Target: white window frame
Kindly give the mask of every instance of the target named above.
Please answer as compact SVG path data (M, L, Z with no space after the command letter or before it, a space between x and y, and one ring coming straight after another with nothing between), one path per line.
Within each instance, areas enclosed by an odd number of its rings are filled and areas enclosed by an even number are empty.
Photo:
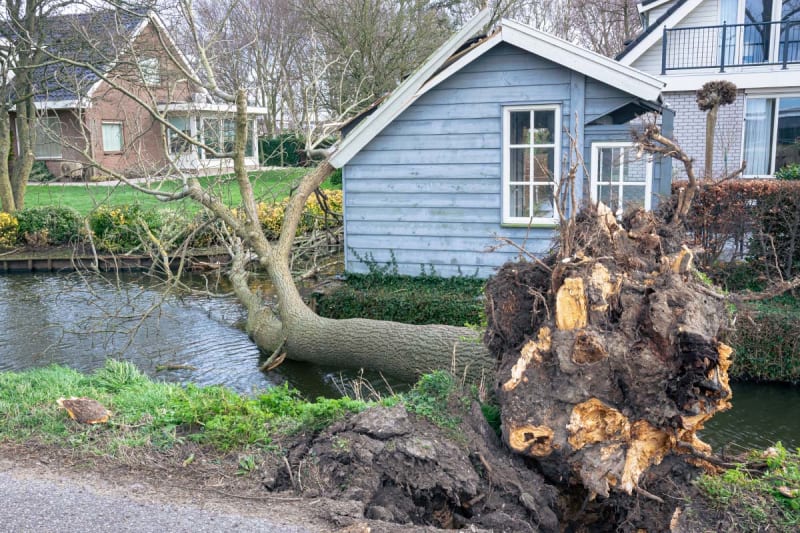
M138 66L141 77L146 86L155 86L159 84L161 80L160 71L160 63L157 57L142 58L138 62Z
M216 122L217 136L217 144L220 151L224 152L224 121L227 120L235 120L235 118L230 116L214 117L201 115L197 117L197 123L198 137L202 143L205 143L204 133L204 121L212 121ZM250 141L253 154L245 159L258 159L258 149L257 124L256 119L248 120L248 126L247 130L248 134L253 133L252 138L247 139ZM219 159L208 155L206 150L198 146L199 159L204 160L216 160Z
M105 153L120 153L124 151L125 144L124 139L124 127L123 122L119 121L114 121L103 120L101 123L101 141L104 154ZM111 149L106 147L104 130L105 126L117 126L119 129L119 139L120 141L118 149Z
M59 115L41 115L36 118L37 124L34 125L34 135L36 136L33 148L34 150L34 158L37 160L58 160L63 159L63 146L60 140L62 136L62 125ZM45 129L49 130L58 140L53 139L49 133L44 133L48 140L47 144L58 146L58 155L41 155L37 153L37 144L40 138L38 129L40 120L48 123ZM57 125L59 131L56 131L50 126L54 121ZM19 140L18 147L19 149Z
M502 158L502 225L523 225L527 226L542 225L552 226L558 223L557 208L555 204L557 198L561 168L562 147L561 118L562 108L561 104L545 104L541 105L531 105L509 106L503 107ZM533 149L538 148L554 148L554 169L551 182L553 186L553 217L512 217L510 199L511 195L510 158L512 148L524 148L529 147L531 151L531 168L533 168ZM554 124L554 138L552 143L540 144L531 143L519 145L511 144L511 113L523 111L553 111L555 115ZM534 183L529 181L530 187L532 196ZM533 206L533 199L531 198L528 205ZM538 182L543 186L547 183ZM530 126L533 130L533 121Z
M598 199L598 187L600 183L599 176L600 150L608 148L625 148L629 149L634 148L634 143L630 142L609 142L601 141L591 143L591 163L590 196L592 203L597 203ZM653 157L650 155L641 155L647 158L645 163L644 202L644 208L649 211L651 208L651 204L653 173ZM618 184L619 189L618 193L618 197L623 198L623 204L624 204L624 186L629 186L642 187L642 182L638 181L623 182L621 178ZM625 206L619 205L615 214L619 217L622 215ZM620 178L624 170L623 166L619 166ZM610 182L601 182L610 186Z
M743 115L744 113L741 142L741 160L744 161L746 142L746 128L747 105L749 99L773 100L772 122L770 126L770 158L768 162L768 174L749 174L745 168L744 178L772 178L778 169L775 168L776 164L778 126L780 111L780 99L787 98L793 99L800 98L800 92L782 92L780 93L756 93L746 95L744 104Z

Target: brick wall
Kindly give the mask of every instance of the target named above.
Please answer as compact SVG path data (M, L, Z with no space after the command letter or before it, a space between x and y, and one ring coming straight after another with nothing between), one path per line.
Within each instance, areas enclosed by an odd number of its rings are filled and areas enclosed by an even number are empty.
M676 113L674 124L674 136L682 148L694 158L695 173L700 176L704 168L706 113L698 109L695 98L695 91L687 92L665 93L663 98ZM739 91L736 99L732 104L723 107L719 110L715 139L713 172L715 177L737 169L741 162L741 153L745 99L743 91ZM673 165L673 173L683 174L682 165Z

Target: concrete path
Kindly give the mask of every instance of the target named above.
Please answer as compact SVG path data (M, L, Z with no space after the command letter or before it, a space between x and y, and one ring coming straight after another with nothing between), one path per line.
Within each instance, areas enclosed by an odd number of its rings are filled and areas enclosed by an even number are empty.
M272 517L244 516L233 512L210 508L203 504L154 502L151 495L134 494L145 487L131 486L129 495L110 492L73 479L54 480L31 478L16 468L0 473L0 532L72 533L135 532L147 533L182 532L202 533L207 532L277 532L298 533L312 531L301 525L285 523Z

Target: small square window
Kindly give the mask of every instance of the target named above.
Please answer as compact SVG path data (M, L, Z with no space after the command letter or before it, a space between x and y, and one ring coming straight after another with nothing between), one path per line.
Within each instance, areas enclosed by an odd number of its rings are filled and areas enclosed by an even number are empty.
M122 123L114 122L104 122L102 125L102 134L103 148L104 152L121 152L123 149L123 132Z
M152 86L160 84L159 60L156 58L147 58L139 61L138 66L141 77L145 85Z

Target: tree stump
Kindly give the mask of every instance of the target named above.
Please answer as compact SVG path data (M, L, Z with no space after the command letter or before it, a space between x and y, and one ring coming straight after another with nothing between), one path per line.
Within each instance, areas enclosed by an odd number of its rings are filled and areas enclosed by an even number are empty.
M619 223L604 206L586 208L576 219L576 243L572 257L553 255L540 263L508 263L487 286L487 346L499 361L497 389L502 415L502 434L507 445L521 455L535 459L553 481L582 485L593 495L608 496L611 490L632 494L646 470L673 453L693 462L711 451L695 434L714 413L729 408L731 394L727 374L732 350L717 340L726 316L723 302L713 296L692 271L692 251L682 245L680 232L659 222L652 214L636 210Z

